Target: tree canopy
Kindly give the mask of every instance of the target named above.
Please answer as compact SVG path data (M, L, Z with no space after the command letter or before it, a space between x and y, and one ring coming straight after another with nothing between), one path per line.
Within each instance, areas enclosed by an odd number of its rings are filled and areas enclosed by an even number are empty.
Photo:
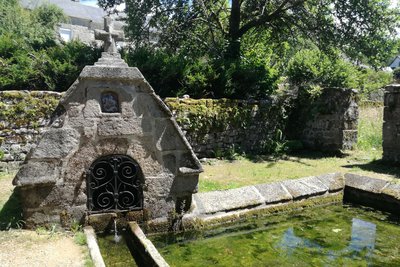
M126 4L127 20L128 24L127 33L136 46L152 46L161 47L171 51L187 49L189 55L195 53L218 56L234 60L240 59L243 40L251 35L254 41L260 41L253 37L268 35L268 39L263 38L263 42L271 45L275 43L288 42L295 44L299 37L310 40L319 47L327 51L333 47L339 49L350 58L377 66L385 60L392 53L397 43L396 36L396 30L399 26L400 11L398 7L392 7L389 0L230 0L128 0ZM122 3L122 0L100 0L100 5L109 8L114 4Z

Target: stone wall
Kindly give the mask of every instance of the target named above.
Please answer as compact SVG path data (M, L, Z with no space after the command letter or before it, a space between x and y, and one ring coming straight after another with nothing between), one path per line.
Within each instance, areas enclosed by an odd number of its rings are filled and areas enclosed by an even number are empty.
M388 85L385 89L384 104L384 112L383 135L383 160L389 161L400 162L400 84L396 84L392 85Z
M231 100L227 99L190 99L168 98L164 101L173 113L196 154L201 157L209 157L218 156L222 153L233 153L238 150L246 152L261 153L268 149L268 140L273 139L277 132L283 129L285 121L285 99L283 98L272 98L260 101Z
M201 157L217 156L225 151L243 150L247 152L263 152L279 131L285 128L287 104L288 98L272 98L268 100L258 101L231 100L225 99L204 99L198 100L190 99L168 98L164 101L174 114L178 123L182 128L197 155ZM38 134L44 130L56 105L62 94L54 92L2 91L0 95L0 150L5 153L1 161L10 163L24 160L26 155L37 139ZM357 142L357 124L358 110L355 91L349 90L336 90L327 90L320 101L316 101L321 111L315 112L319 109L307 110L307 124L300 123L304 128L301 136L295 136L311 148L336 149L350 149Z
M62 95L62 93L42 91L0 91L0 149L3 155L1 160L4 162L10 162L21 161L25 159L26 155L35 143L39 133L43 132L46 126L50 122L50 117L58 102Z
M304 118L300 120L300 125L298 128L298 137L306 148L327 151L336 151L353 149L357 142L357 128L359 115L357 101L358 100L357 91L349 89L328 88L324 90L320 96L312 103L308 106L302 108L301 112Z

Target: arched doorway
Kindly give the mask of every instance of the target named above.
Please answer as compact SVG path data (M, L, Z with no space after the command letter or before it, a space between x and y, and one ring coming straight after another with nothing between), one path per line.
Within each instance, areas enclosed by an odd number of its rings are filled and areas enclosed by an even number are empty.
M109 155L101 157L94 161L89 169L88 181L88 209L90 213L114 211L122 211L139 210L143 209L143 194L142 190L143 176L139 165L131 158L129 156L116 154L118 155Z

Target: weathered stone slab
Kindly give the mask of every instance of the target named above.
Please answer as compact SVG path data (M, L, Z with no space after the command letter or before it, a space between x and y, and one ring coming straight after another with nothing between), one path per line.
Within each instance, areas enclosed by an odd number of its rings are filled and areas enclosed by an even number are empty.
M16 175L13 181L13 185L17 186L34 185L43 184L56 183L57 179L59 176L59 171L58 167L56 167L54 163L42 162L29 162L26 164L22 165L19 171Z
M264 199L263 198L254 186L249 186L240 188L221 191L216 191L196 194L194 197L200 213L213 213L238 209L260 205L264 203Z
M99 122L98 129L98 135L103 136L108 136L131 135L141 135L143 134L142 129L140 126L140 121L138 120L133 119L111 118L104 118Z
M45 132L36 148L33 151L31 158L34 159L59 159L67 156L71 152L77 148L79 144L79 133L75 129L69 128L52 128Z
M289 201L293 199L292 197L287 190L281 183L277 182L276 183L264 184L256 185L255 187L260 193L263 197L265 201L266 204L270 204L274 203L283 202Z
M330 174L325 174L317 176L316 177L324 186L328 187L329 191L329 192L333 192L341 190L344 188L345 184L344 178L343 174L339 173L328 173Z
M400 200L400 184L388 184L386 187L385 186L381 192L386 195L390 196L398 200Z
M145 235L139 226L136 222L130 222L128 230L131 234L131 238L140 252L143 261L145 266L150 266L169 267L168 263L164 259L157 250L152 243Z
M381 193L382 189L388 184L388 181L380 179L363 176L360 175L347 173L346 175L345 173L345 186L347 187L351 187L357 189L374 193Z
M144 80L143 76L137 68L127 68L115 67L93 66L86 66L81 73L79 79L98 80L100 79L126 81L137 81Z
M325 194L328 190L329 188L322 183L317 177L311 176L312 177L307 177L299 179L293 180L287 180L282 182L282 183L287 189L294 199L296 199L308 197L312 196Z

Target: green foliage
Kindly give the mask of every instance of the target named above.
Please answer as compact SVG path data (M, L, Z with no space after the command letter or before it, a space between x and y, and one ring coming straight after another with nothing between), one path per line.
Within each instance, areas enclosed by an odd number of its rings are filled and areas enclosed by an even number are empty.
M151 84L158 87L154 88L157 93L158 94L163 97L168 96L175 96L181 94L181 85L187 61L183 56L177 55L171 55L161 50L154 50L146 48L139 48L125 55L125 59L129 65L138 67L143 74L150 83Z
M9 96L9 99L15 100L11 103L6 105L0 102L0 118L5 118L13 124L15 128L22 127L34 128L38 126L39 122L42 118L47 118L55 108L58 103L58 98L54 96L48 95L44 97L37 97L33 94L29 94L22 92L18 92ZM6 101L8 97L3 95Z
M54 90L63 91L67 89L77 77L79 73L86 64L93 64L100 55L100 51L95 48L89 47L78 42L73 42L65 44L61 44L57 42L56 24L66 19L61 9L53 5L42 5L32 11L23 10L17 2L0 1L0 11L4 16L0 18L0 60L0 90Z
M247 57L240 61L232 61L203 57L191 59L180 53L171 54L162 49L152 50L154 49L142 47L128 52L125 57L130 66L137 66L148 80L155 88L156 93L163 97L176 96L180 96L184 94L188 94L192 97L197 98L212 97L219 98L223 97L241 99L252 98L264 98L276 89L279 76L278 70L270 66L270 57L267 56L262 58L254 53L248 53Z
M74 233L74 242L79 245L83 246L87 244L86 234L81 231Z
M381 64L397 48L396 29L399 25L398 7L393 7L390 0L383 0L362 1L356 0L342 1L338 0L310 1L242 1L238 0L196 1L185 0L171 1L150 1L133 0L126 1L127 9L127 36L134 42L136 47L148 46L166 49L171 53L179 51L195 51L200 57L205 56L212 58L222 57L229 60L240 60L243 52L242 45L243 40L250 35L260 36L266 33L270 35L267 41L267 47L288 41L294 46L300 37L310 40L322 48L329 50L333 47L338 48L347 55L358 61L365 61L375 66ZM109 8L117 0L101 0L101 5ZM153 34L157 31L157 39Z
M359 90L360 96L362 99L366 100L370 94L377 91L378 90L391 83L393 78L391 73L389 72L381 71L377 71L370 69L362 69L358 72L357 79L357 83L356 88Z
M281 156L288 151L287 141L283 133L280 129L275 130L275 134L272 138L265 140L265 141L262 146L263 154L271 155L271 156L275 157L279 157Z
M318 49L304 49L295 54L288 64L287 75L291 83L292 83L311 92L316 86L323 87L355 88L355 84L357 71L352 65L337 57L331 57L324 53Z
M236 144L232 144L226 149L224 149L218 148L214 150L214 157L218 159L232 160L236 160L241 158L246 155L245 154L245 153L241 151L241 149L236 146L234 145Z
M79 222L74 220L71 224L70 227L71 232L74 234L74 242L77 244L82 246L87 244L87 241L85 233L83 231L82 226Z
M357 149L365 151L378 150L378 151L382 150L382 136L383 114L383 107L378 107L366 105L362 105L360 115L358 126L358 132Z
M183 100L177 100L172 98L168 98L164 100L170 108L175 111L177 115L176 120L185 129L195 132L200 136L213 131L222 131L226 129L230 126L232 127L245 128L250 120L252 119L253 109L257 109L256 105L239 105L237 100L221 99L205 99L195 100L191 99Z
M275 69L269 66L264 62L260 61L255 57L247 57L249 58L244 58L240 61L221 61L223 62L216 61L215 64L216 73L217 78L214 85L212 95L217 98L226 97L235 99L264 98L272 93L276 88L279 75Z

